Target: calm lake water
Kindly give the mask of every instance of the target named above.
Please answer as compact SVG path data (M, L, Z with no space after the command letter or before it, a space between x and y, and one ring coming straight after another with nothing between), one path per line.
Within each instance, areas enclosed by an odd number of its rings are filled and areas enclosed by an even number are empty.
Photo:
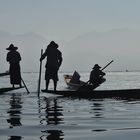
M117 139L124 140L124 139L131 140L140 140L140 100L127 100L105 99L77 99L65 98L61 96L57 96L49 94L44 93L40 93L40 97L38 99L37 93L37 89L38 73L23 73L22 76L31 94L27 94L25 88L21 89L0 95L0 140L86 140L119 140ZM140 72L108 72L106 76L107 81L97 89L115 89L136 88L140 88ZM0 87L10 86L9 81L9 77L0 77ZM66 85L63 79L63 72L58 75L60 79L58 85L58 89L65 89ZM81 73L81 80L88 81L89 73ZM45 83L43 78L44 72L42 75L41 88L44 88ZM49 88L52 89L53 85L51 81Z

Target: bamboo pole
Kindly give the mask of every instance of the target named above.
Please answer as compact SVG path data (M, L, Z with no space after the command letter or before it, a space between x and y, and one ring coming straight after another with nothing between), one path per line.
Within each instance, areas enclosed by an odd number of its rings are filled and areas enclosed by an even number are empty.
M21 80L24 85L24 87L25 87L28 94L30 93L23 79L22 78L21 76Z
M39 76L38 85L38 98L40 94L40 89L41 81L41 77L42 65L42 61L40 61ZM41 49L41 57L43 53L43 49Z

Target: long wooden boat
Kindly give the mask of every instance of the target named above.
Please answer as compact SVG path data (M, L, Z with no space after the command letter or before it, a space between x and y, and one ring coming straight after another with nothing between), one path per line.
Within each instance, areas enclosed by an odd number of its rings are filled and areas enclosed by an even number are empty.
M95 98L116 98L120 99L118 98L125 99L140 99L140 89L121 89L119 90L99 90L87 91L89 90L85 91L87 90L83 91L77 91L71 90L73 91L67 90L60 90L56 91L50 90L42 90L42 92L49 93L57 95L62 95L66 97L71 97L82 98L86 98L90 99Z
M9 87L5 88L0 88L0 94L2 94L6 92L16 90L24 87L17 87L15 88Z

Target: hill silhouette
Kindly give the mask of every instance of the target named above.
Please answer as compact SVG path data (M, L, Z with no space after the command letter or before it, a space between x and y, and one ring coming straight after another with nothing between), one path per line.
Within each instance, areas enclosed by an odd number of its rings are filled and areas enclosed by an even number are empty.
M139 38L140 34L140 30L126 29L116 29L108 31L102 32L93 31L89 33L85 34L82 35L68 42L60 41L56 42L60 45L59 49L62 51L64 60L62 64L61 71L72 71L76 70L81 71L90 71L92 67L93 67L95 63L99 63L102 66L106 65L109 61L114 60L113 64L106 69L109 70L114 71L131 70L140 70L139 60L140 58L139 54L140 52L140 40ZM9 45L11 43L15 44L15 46L19 47L19 50L22 56L22 60L21 65L22 71L38 71L40 54L40 50L43 48L44 50L49 42L46 38L39 35L35 33L31 32L23 34L18 34L14 35L6 32L0 31L0 48L1 56L0 54L1 66L0 71L2 72L8 69L8 64L6 61L6 55L7 51L5 50Z

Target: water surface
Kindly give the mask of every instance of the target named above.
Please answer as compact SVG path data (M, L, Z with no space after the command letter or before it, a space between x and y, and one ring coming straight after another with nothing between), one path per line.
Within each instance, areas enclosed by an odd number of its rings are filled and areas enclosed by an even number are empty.
M128 100L106 99L77 99L65 98L61 96L57 96L45 93L41 93L39 99L36 93L37 89L38 73L23 73L23 78L31 94L27 94L25 88L10 92L0 95L0 140L86 140L109 140L107 139L114 140L122 139L133 140L139 140L140 134L140 100ZM139 88L140 86L140 73L136 72L129 72L125 73L121 72L111 72L106 75L107 80L99 89ZM63 80L63 73L60 73L59 78L58 89L62 89L65 90L66 86ZM0 87L10 86L9 81L9 77L0 78ZM84 81L88 80L89 73L82 73L81 77ZM44 88L44 84L45 86L43 75L42 76L41 88ZM52 89L53 85L51 81L49 88Z

